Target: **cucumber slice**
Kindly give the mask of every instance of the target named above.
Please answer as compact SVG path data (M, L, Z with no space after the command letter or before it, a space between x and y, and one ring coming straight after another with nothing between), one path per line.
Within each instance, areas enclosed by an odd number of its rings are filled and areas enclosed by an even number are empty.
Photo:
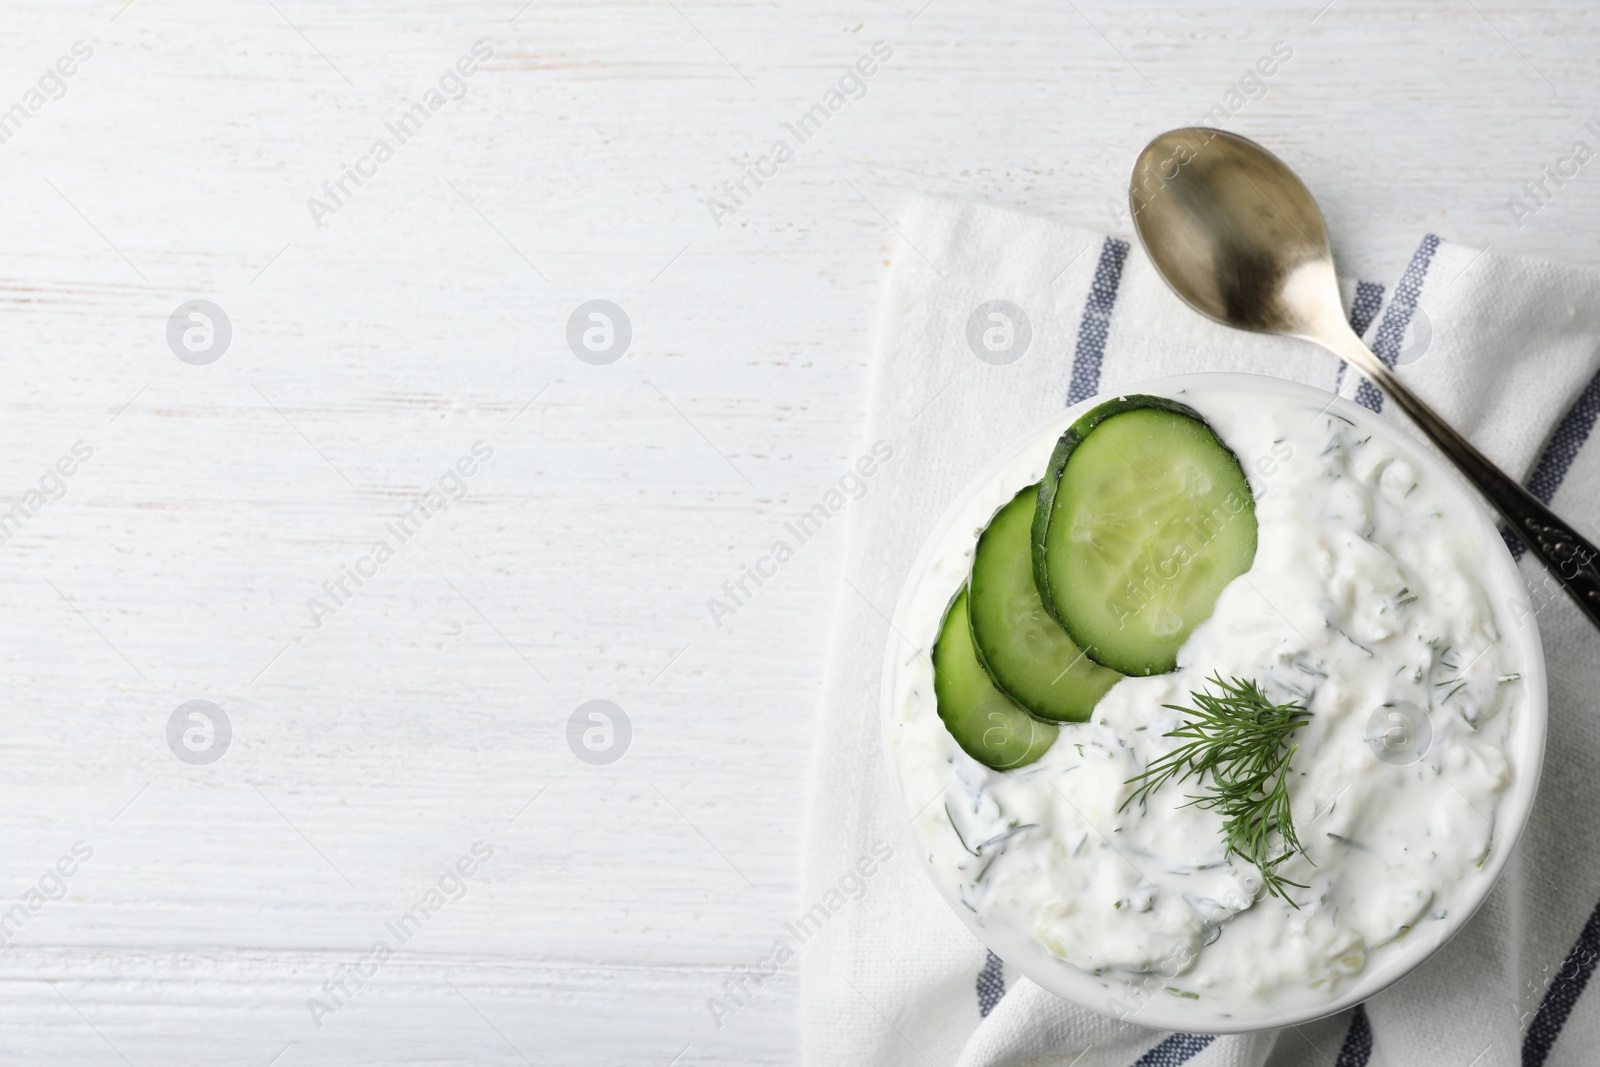
M948 609L932 651L938 714L953 737L967 754L995 770L1005 770L1025 765L1038 759L1056 740L1058 728L1034 719L993 686L977 660L971 640L967 589L963 587Z
M1040 487L1036 484L1026 487L997 512L978 539L973 559L968 602L974 648L993 685L1030 713L1046 722L1079 722L1088 720L1097 702L1122 676L1090 659L1045 608L1032 572L1031 533Z
M1193 409L1163 397L1133 395L1106 402L1083 416L1060 438L1041 488L1033 529L1033 570L1046 608L1098 663L1130 676L1175 670L1177 652L1195 627L1210 616L1223 588L1252 565L1258 540L1254 501L1237 458Z

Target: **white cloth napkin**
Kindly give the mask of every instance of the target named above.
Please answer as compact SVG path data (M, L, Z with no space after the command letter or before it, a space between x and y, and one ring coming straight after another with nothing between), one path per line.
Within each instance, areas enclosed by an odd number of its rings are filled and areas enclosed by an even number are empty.
M1549 741L1541 793L1517 854L1488 901L1464 931L1421 969L1359 1008L1307 1026L1250 1036L1167 1035L1075 1009L1012 972L980 945L938 897L922 867L881 747L879 687L889 621L907 571L934 523L967 482L1007 445L1078 399L1152 377L1193 370L1262 372L1334 389L1381 408L1382 396L1330 357L1299 342L1233 332L1203 319L1171 295L1139 250L1116 238L984 206L920 199L907 205L878 327L867 441L891 448L855 509L817 735L803 885L802 1008L805 1062L812 1065L1057 1065L1078 1067L1460 1065L1593 1065L1600 1055L1600 989L1582 995L1600 954L1600 639L1562 593L1552 593L1531 554L1519 564L1533 589L1551 677ZM1346 284L1352 322L1411 386L1478 445L1596 540L1600 447L1584 447L1600 405L1600 273L1464 250L1428 235L1398 279ZM1014 363L980 359L967 339L973 311L993 299L1021 308L1032 330L1027 349ZM1012 353L1025 332L1013 325Z

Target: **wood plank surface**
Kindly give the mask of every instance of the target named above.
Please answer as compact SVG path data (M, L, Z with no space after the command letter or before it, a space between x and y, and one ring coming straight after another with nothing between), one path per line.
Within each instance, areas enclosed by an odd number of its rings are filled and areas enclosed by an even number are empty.
M1390 282L1421 235L1600 266L1600 162L1589 163L1519 225L1506 203L1581 139L1600 149L1600 13L1581 4L1273 3L671 2L216 0L5 0L0 19L0 646L5 649L0 826L0 930L0 1061L60 1064L779 1064L796 1062L798 983L789 970L719 1030L704 1007L734 967L755 962L795 911L812 724L848 522L836 518L719 627L706 606L860 455L874 313L905 196L916 191L976 199L1126 232L1114 211L1133 155L1152 134L1240 102L1225 126L1265 141L1298 168L1323 200L1345 273ZM569 745L569 717L589 700L614 701L632 725L627 753L606 766L581 762ZM189 300L212 301L232 324L227 351L205 366L179 360L167 341L168 319ZM633 334L621 359L595 366L568 349L568 318L596 298L623 308ZM233 734L221 760L191 765L168 748L168 720L192 699L220 706ZM805 143L787 131L880 41L893 51ZM388 928L445 879L440 904L402 945ZM1246 76L1278 41L1293 52L1269 78ZM758 164L772 174L732 202L724 188ZM493 853L467 877L450 873L477 841ZM371 575L334 598L324 587L358 564ZM323 189L359 163L368 174L335 199ZM410 510L444 479L449 506ZM479 441L493 458L451 475ZM385 525L410 511L415 529L403 541ZM411 136L389 129L421 104Z

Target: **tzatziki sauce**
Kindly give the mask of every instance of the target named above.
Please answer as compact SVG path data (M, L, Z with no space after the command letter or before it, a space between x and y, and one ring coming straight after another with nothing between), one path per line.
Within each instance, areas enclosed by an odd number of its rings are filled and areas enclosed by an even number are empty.
M961 752L937 717L930 666L925 655L896 673L887 737L915 823L938 882L980 924L1041 945L1056 961L1105 980L1110 990L1149 990L1225 1010L1229 1004L1309 1005L1333 999L1381 955L1481 899L1500 801L1515 774L1510 741L1527 704L1517 643L1503 638L1516 621L1488 590L1486 561L1505 550L1459 492L1338 411L1289 393L1196 388L1170 394L1198 411L1236 455L1250 482L1260 534L1252 567L1225 587L1210 618L1192 631L1171 673L1122 679L1101 699L1088 723L1062 723L1055 744L1035 763L1010 771L992 771ZM1203 789L1196 779L1168 782L1140 805L1128 804L1133 778L1182 742L1163 735L1182 726L1184 713L1213 676L1254 680L1274 703L1299 701L1311 715L1297 732L1288 786L1302 852L1278 867L1280 877L1301 884L1282 899L1266 894L1257 868L1227 852L1220 813L1188 802ZM947 530L907 603L910 640L931 646L945 606L967 575L976 529ZM1018 453L980 494L996 508L1043 474L1047 443Z

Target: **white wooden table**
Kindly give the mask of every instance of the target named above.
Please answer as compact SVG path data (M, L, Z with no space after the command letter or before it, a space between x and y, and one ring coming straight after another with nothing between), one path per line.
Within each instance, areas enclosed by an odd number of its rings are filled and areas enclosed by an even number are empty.
M1377 2L1207 5L903 3L487 2L392 4L294 0L8 0L0 11L0 352L0 624L5 652L0 842L0 1060L68 1064L763 1064L795 1061L797 982L787 973L719 1031L704 1008L731 968L759 956L794 908L812 723L845 528L831 525L719 628L706 608L860 452L870 333L898 207L909 190L977 198L1109 228L1131 157L1150 135L1209 112L1279 40L1293 52L1225 124L1278 149L1320 193L1347 273L1388 281L1424 231L1511 252L1600 265L1600 162L1588 164L1518 228L1506 200L1596 131L1600 17L1578 5L1439 4L1414 15ZM621 359L597 366L568 350L567 319L593 298L623 307L633 334ZM632 724L623 758L593 766L568 747L568 717L587 700L612 700ZM180 361L166 340L168 317L190 299L222 308L232 339L213 363ZM881 40L894 51L805 145L785 131ZM493 451L447 508L414 513L408 540L386 527L481 441ZM168 720L192 699L222 708L232 740L199 732L169 748ZM770 175L727 218L704 202L758 163ZM390 930L439 881L459 896ZM323 190L349 165L367 173L334 202ZM450 874L477 841L492 858ZM414 137L388 130L420 102Z

